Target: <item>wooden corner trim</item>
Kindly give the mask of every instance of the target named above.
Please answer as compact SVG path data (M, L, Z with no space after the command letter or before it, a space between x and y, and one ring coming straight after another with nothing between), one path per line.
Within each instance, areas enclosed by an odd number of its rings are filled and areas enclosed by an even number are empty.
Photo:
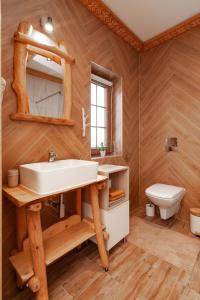
M136 50L139 52L151 49L163 43L172 39L189 30L200 25L200 13L184 21L173 27L150 39L144 42L137 37L114 13L100 0L79 0L82 5L84 6L94 15L115 33L119 36Z
M152 38L148 40L143 43L143 49L144 51L150 49L159 45L174 38L187 31L191 29L200 25L200 13L186 20L171 28Z
M79 0L88 10L100 20L108 27L119 36L129 44L135 49L138 51L142 50L143 45L142 41L117 17L101 0Z

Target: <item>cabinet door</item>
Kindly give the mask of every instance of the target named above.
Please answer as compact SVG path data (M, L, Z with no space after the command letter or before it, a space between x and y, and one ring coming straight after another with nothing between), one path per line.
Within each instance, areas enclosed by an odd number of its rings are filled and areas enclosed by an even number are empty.
M109 238L107 242L106 243L106 249L109 250L121 240L129 234L129 201L127 201L115 207L104 213L101 210L102 219L102 223L106 225L106 230L109 234Z
M109 250L121 240L129 234L129 201L127 201L109 210L105 210L101 209L100 211L101 215L101 222L106 226L106 230L109 234L109 238L106 242L106 250ZM83 216L86 217L92 217L91 207L89 203L84 202L83 205ZM96 239L95 237L90 239L92 240L92 241L96 243Z

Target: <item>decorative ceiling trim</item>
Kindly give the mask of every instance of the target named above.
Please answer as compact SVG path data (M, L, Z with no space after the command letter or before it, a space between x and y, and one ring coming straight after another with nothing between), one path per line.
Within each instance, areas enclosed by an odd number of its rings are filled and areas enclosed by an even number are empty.
M134 48L138 51L142 50L143 45L142 41L118 18L101 0L79 0L83 5L99 19L106 25L114 32L123 39Z
M152 38L148 40L143 43L143 49L144 51L150 49L159 45L174 38L187 31L191 29L200 25L200 13L186 20L171 28Z
M131 31L101 0L79 0L87 9L108 27L119 36L135 49L139 52L143 51L148 50L157 46L176 37L185 32L195 27L200 25L200 13L184 21L173 27L150 39L144 42Z

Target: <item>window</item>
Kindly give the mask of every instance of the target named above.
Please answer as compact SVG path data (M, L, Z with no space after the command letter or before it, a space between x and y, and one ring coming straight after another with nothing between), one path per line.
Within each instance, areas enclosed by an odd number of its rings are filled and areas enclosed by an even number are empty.
M111 153L111 87L101 82L92 80L91 85L91 151L92 155L99 155L99 147L103 144L106 148L106 152L107 154ZM102 81L107 81L102 79Z

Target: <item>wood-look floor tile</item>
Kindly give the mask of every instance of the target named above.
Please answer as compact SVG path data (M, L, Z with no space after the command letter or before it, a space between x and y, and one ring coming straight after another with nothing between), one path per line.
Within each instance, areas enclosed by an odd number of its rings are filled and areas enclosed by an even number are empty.
M134 216L140 217L141 218L148 222L163 226L163 227L171 229L177 232L182 233L186 235L196 238L196 236L191 233L190 228L189 222L180 220L175 217L174 216L167 220L162 220L160 217L159 211L157 209L155 215L153 218L149 217L146 216L145 207L144 205L133 210L131 215Z
M170 300L174 300L181 299L182 296L185 291L185 290L188 286L190 277L190 273L186 271L182 271L175 286L173 286L170 292L170 294L168 298Z
M105 271L97 263L93 263L93 262L86 258L84 262L76 264L76 268L70 271L70 269L68 275L65 279L63 283L63 287L67 290L67 292L75 298L76 298L84 292L88 287L92 285L95 280L100 277L104 276Z
M115 268L111 268L110 274L113 277L122 284L129 280L128 279L133 277L134 276L139 278L141 277L143 272L145 273L147 270L151 268L152 264L152 263L147 262L148 256L147 258L147 253L142 249L137 247L133 253L126 257L126 258L123 262L123 263L116 265ZM154 256L152 260L156 260L158 259Z
M137 293L147 299L152 299L152 300L156 299L159 300L164 299L168 299L170 295L171 289L173 289L176 285L183 271L164 261L158 261L149 271L142 279L139 285L135 291L134 292L137 296Z
M187 235L196 239L200 239L191 232L190 227L189 221L184 221L179 219L174 216L167 220L161 220L160 215L158 210L156 210L156 213L154 217L147 217L146 214L145 210L145 206L144 205L134 209L131 213L131 217L136 216L141 218L147 222L159 225L166 228L171 229L174 231Z
M193 268L198 254L200 249L200 240L197 240L190 237L168 229L156 224L151 224L137 217L133 217L131 221L131 232L129 236L128 241L148 251L152 254L158 257L163 260L168 262L182 269L191 271Z
M117 294L116 293L117 288L119 288L119 283L108 274L104 273L101 277L98 278L78 297L75 299L82 300L100 300L104 299L103 300L119 299Z
M200 294L195 291L192 288L191 290L188 286L186 287L185 288L182 293L177 299L180 300L200 300Z
M50 292L54 290L57 286L62 285L64 288L71 296L76 297L80 294L97 278L102 275L103 269L99 265L80 253L76 258L76 255L72 261L68 261L61 266L60 267L58 272L55 270L54 276L48 276L49 282L49 288Z
M88 246L82 248L80 252L72 252L59 260L54 264L48 268L48 279L50 300L139 300L200 300L200 292L199 288L200 272L200 241L192 238L186 234L175 232L184 228L184 224L179 224L179 221L156 224L152 221L142 218L131 216L131 232L126 243L121 242L112 249L109 256L110 264L109 272L106 273L100 265L100 263L97 246L90 242ZM32 299L27 290L15 300L28 300ZM188 262L190 258L193 268L188 267ZM175 227L175 230L169 229L169 226ZM195 254L199 246L199 251L195 257ZM183 255L188 254L188 258ZM142 209L140 213L142 216Z
M190 287L191 288L197 292L200 293L200 251L199 253L193 269L192 271L189 285Z
M73 300L73 297L69 294L67 292L62 286L59 286L53 290L49 295L49 300Z

